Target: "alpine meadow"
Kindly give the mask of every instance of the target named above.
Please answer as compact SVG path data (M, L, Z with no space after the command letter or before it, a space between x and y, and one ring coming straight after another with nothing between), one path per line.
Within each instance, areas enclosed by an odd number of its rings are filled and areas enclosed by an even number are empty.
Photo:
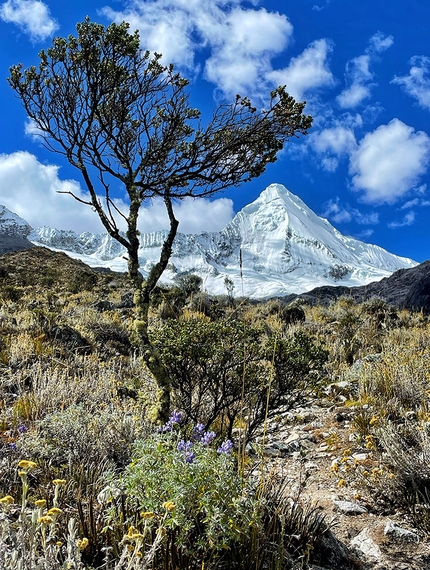
M36 230L5 206L0 210L0 359L0 567L5 570L417 570L430 568L430 324L429 267L343 235L279 183L271 184L240 218L256 220L253 238L297 266L289 244L300 253L301 271L324 261L324 277L334 285L273 298L245 297L242 249L236 234L224 242L226 259L236 245L242 295L228 275L224 278L225 295L208 294L203 276L180 271L169 285L164 282L181 231L176 209L188 199L207 199L256 179L310 131L313 119L283 84L255 102L244 93L218 103L209 115L191 105L193 84L157 53L141 49L142 37L125 21L104 26L87 18L76 26L76 35L55 37L34 66L12 65L8 82L25 112L37 143L68 162L78 174L86 192L78 192L73 184L59 186L65 209L79 201L98 218L108 235L125 250L127 273L87 265L57 249L35 243ZM141 267L142 211L154 201L163 202L168 221L160 252L145 274ZM381 282L340 287L353 270L337 262L335 248L346 252L360 277L378 274ZM269 203L273 214L266 224L264 209ZM296 227L284 220L293 209ZM197 237L188 241L201 250ZM5 20L9 3L0 12ZM312 255L302 253L311 244Z

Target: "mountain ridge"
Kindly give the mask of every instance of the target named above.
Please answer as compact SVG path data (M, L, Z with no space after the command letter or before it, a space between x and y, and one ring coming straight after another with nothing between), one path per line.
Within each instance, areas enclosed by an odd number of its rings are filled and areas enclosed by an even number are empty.
M303 293L319 286L341 284L349 287L366 284L387 277L397 269L414 267L418 264L410 259L392 254L380 247L344 236L326 220L316 215L301 199L279 184L270 184L255 201L245 207L219 232L195 234L178 234L174 242L171 260L162 278L163 283L172 283L179 274L196 273L202 277L205 289L211 294L225 294L224 279L228 278L234 283L236 296L243 294L251 298L265 298ZM94 267L107 267L116 271L126 271L126 250L106 234L94 234L87 232L79 235L72 231L40 227L27 232L28 238L33 244L64 252ZM142 235L139 256L144 278L156 262L168 231L163 230ZM25 221L22 228L27 231L27 226Z

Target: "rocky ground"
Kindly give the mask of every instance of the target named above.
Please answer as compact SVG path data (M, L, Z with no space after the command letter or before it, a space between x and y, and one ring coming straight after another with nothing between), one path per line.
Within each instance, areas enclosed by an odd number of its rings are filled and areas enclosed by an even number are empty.
M333 548L341 550L329 559L321 559L320 566L312 566L313 570L322 569L359 568L369 570L430 570L430 541L428 536L415 529L407 513L398 511L386 505L378 505L378 495L347 476L342 470L343 462L363 466L370 472L378 466L376 453L358 441L353 422L357 408L344 406L345 396L339 393L324 398L308 402L306 406L291 412L280 413L276 420L268 423L266 435L258 438L260 446L264 441L265 459L267 470L276 470L287 483L292 498L302 503L316 505L325 516L327 522L332 522L331 531L339 543ZM349 562L344 561L343 546L347 547ZM345 387L340 382L339 392Z

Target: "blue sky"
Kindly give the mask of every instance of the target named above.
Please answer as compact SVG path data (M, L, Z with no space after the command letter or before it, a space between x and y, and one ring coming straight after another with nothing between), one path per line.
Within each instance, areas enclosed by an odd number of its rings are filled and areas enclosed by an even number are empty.
M70 189L77 193L85 193L78 173L59 156L48 152L36 141L24 111L6 81L10 65L20 62L27 66L38 63L38 51L49 46L53 36L73 35L76 23L89 15L92 20L105 24L126 20L141 33L142 48L163 53L166 63L171 62L190 80L191 102L208 116L216 102L232 99L237 92L250 96L257 105L264 105L270 90L282 83L296 99L307 101L306 111L314 116L314 125L308 136L289 142L277 161L261 178L208 200L185 201L176 207L181 231L192 232L221 229L239 209L256 198L269 183L280 182L346 235L351 235L421 262L430 257L430 44L428 40L430 9L429 0L288 0L89 0L68 2L32 0L10 0L0 3L0 103L0 203L15 211L34 226L47 225L78 231L101 231L96 214L69 197L55 192ZM166 224L162 204L154 202L142 212L142 230L158 230Z

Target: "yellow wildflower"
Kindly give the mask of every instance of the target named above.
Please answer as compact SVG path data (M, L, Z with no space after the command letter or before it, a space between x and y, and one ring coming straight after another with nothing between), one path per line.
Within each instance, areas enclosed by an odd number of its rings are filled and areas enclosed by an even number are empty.
M166 508L166 511L171 511L175 509L175 505L173 501L167 501L162 504L162 505L165 510Z
M62 485L66 485L67 481L63 479L55 479L51 482L55 485L58 486Z
M22 460L18 463L18 467L22 469L29 470L33 469L37 467L37 465L35 462L27 460Z
M346 485L346 483L344 479L340 479L337 485L338 487L342 487Z
M89 543L88 538L85 537L81 539L83 540L78 539L77 542L78 549L82 551L86 549Z
M10 504L14 503L14 500L12 496L10 495L6 495L6 496L1 499L0 498L0 503L5 504Z
M54 507L50 509L47 514L51 516L57 516L62 513L62 510L56 507Z
M136 557L141 558L142 558L143 555L142 554L140 551L136 551L135 554Z
M53 518L51 516L45 515L47 516L43 516L38 519L38 522L42 524L46 524L46 525L50 524L54 522Z
M156 514L152 511L144 511L146 512L142 512L141 515L142 518L146 518L150 519L151 518L155 518Z
M47 501L45 499L35 500L35 506L42 508L46 507Z
M57 547L60 548L61 548L61 547L63 544L63 542L59 541L57 541L56 544Z

